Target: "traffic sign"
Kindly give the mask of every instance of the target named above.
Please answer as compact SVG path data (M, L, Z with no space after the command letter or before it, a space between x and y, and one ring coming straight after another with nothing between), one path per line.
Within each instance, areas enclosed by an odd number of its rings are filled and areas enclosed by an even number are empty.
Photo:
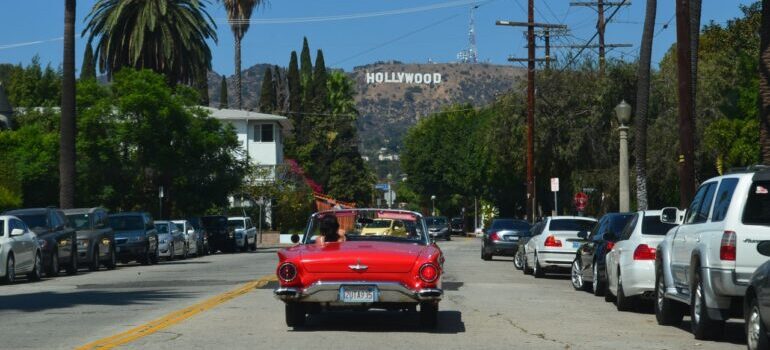
M389 183L385 183L383 184L376 184L375 187L376 189L381 191L386 192L390 190L390 185Z
M578 192L574 197L574 204L575 206L578 211L583 211L587 205L589 196L582 192Z
M551 191L554 192L559 192L559 178L557 177L550 179L551 187Z

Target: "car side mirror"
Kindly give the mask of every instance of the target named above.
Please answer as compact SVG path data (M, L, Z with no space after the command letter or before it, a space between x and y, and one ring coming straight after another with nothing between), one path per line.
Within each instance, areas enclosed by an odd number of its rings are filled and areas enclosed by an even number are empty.
M290 237L292 243L295 244L299 243L300 239L299 235L295 233L291 235L291 239Z
M11 231L10 234L11 237L16 236L20 236L24 234L24 230L16 228Z
M762 255L766 256L770 256L770 241L763 241L757 244L757 251Z
M582 231L578 232L577 236L582 239L586 239L588 235L589 234L585 231Z
M665 207L661 212L660 219L662 223L675 224L680 224L681 222L679 216L679 209L674 207Z

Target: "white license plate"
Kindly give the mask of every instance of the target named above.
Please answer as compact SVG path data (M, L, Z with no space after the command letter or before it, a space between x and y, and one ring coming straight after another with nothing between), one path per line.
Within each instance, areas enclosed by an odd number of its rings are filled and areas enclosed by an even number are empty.
M377 301L378 293L378 289L374 286L340 286L339 297L341 302L348 303L371 303Z
M580 247L581 243L582 242L572 242L573 248L578 249Z

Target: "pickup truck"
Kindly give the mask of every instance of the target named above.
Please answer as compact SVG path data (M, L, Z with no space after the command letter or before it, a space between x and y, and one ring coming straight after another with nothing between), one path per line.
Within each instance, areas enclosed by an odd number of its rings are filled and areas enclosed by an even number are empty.
M670 230L658 247L655 263L655 314L659 324L678 325L687 311L692 315L691 328L696 339L710 338L721 335L726 319L743 316L743 299L753 272L768 259L757 251L757 244L770 239L770 193L770 167L751 167L710 179L700 185L689 207L683 212L675 208L664 208L661 214L661 222L681 225Z

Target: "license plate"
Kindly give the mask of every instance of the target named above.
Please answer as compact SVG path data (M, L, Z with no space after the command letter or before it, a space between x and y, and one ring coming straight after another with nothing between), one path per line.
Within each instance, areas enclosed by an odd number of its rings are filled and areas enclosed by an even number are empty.
M580 247L581 243L582 242L572 242L573 248L578 249Z
M342 286L340 288L339 295L340 301L347 303L369 303L376 302L378 295L378 289L374 286Z

